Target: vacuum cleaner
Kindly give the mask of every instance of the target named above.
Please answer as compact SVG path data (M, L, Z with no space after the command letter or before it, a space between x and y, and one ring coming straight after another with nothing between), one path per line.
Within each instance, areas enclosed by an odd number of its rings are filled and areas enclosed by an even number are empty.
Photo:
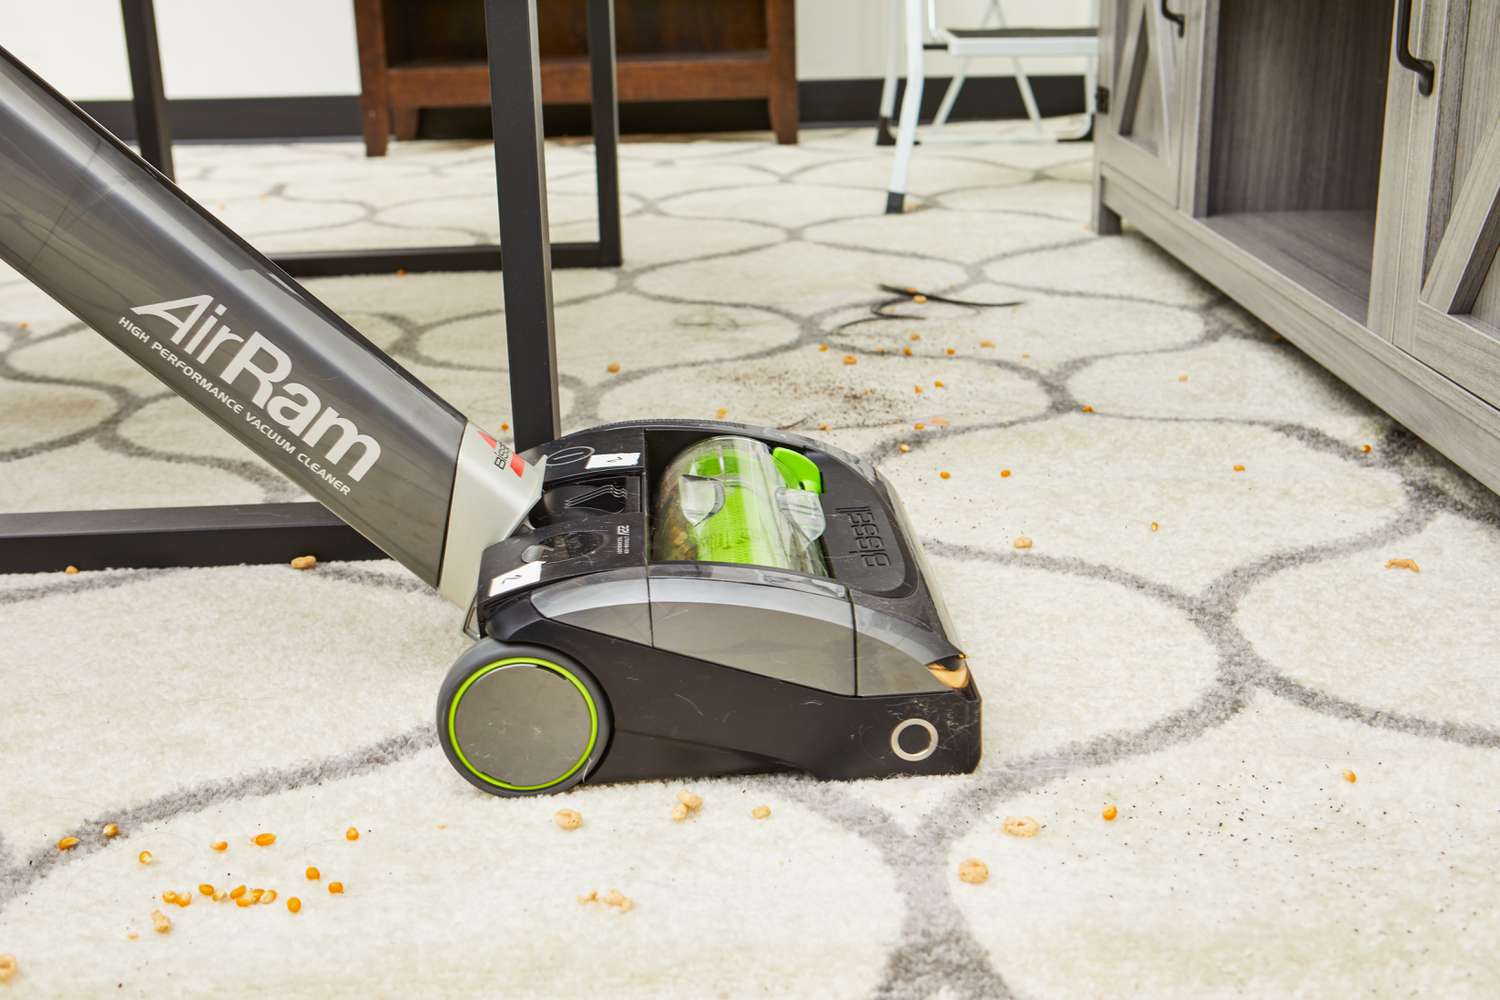
M653 420L596 426L518 454L473 424L8 53L0 48L0 257L233 436L467 613L475 642L440 683L436 717L439 742L458 774L485 792L503 796L550 793L585 783L791 770L831 780L972 771L980 754L980 696L895 491L861 458L800 435L717 421Z

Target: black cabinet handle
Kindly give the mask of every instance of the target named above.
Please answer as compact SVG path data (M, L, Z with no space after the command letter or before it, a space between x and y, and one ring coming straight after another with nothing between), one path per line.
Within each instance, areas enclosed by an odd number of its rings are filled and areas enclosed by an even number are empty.
M1412 10L1411 0L1398 0L1398 8L1396 16L1398 35L1396 42L1396 56L1398 63L1418 76L1418 90L1421 95L1428 96L1433 92L1435 73L1435 67L1432 62L1416 58L1412 53L1410 47L1410 37Z
M1160 13L1162 17L1175 23L1178 36L1181 37L1185 34L1185 14L1174 13L1167 7L1167 0L1160 0Z

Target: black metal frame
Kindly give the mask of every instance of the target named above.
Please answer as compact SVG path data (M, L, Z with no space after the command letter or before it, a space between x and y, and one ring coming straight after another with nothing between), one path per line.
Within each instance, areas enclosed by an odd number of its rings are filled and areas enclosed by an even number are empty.
M293 277L408 271L501 271L507 315L509 372L516 445L520 451L560 436L551 279L552 267L618 266L622 260L618 186L618 145L613 0L587 0L592 86L593 130L597 157L599 241L549 245L535 0L485 0L501 237L507 265L502 270L500 246L426 247L286 254L274 260ZM308 552L325 559L382 558L382 552L317 502L0 514L0 573L46 572L72 565L81 569L200 566L282 562ZM134 112L143 157L169 178L173 167L152 0L122 0L134 94Z

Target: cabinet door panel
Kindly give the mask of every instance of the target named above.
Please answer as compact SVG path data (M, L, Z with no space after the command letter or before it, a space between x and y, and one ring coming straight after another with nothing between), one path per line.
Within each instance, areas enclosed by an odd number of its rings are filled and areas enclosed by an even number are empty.
M1131 178L1174 206L1178 200L1182 146L1184 42L1175 23L1163 16L1161 0L1105 0L1103 37L1111 48L1105 55L1107 74L1101 80L1110 90L1109 111L1096 122L1097 154L1102 162ZM1185 0L1175 0L1185 7Z
M1496 263L1500 240L1500 0L1450 0L1444 9L1430 13L1425 23L1425 50L1437 58L1437 82L1433 95L1419 99L1413 117L1413 155L1423 156L1426 169L1425 198L1415 206L1407 232L1420 240L1420 270L1403 278L1418 289L1409 311L1410 322L1397 332L1397 344L1492 404L1500 407L1500 266Z

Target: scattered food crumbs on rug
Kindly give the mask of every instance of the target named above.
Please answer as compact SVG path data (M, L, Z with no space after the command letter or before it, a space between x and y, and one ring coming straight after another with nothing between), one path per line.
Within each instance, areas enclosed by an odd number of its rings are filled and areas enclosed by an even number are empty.
M408 273L406 269L402 268L398 268L395 272L396 277L405 277ZM266 196L262 196L263 198Z
M198 890L201 895L211 898L215 895L215 887L212 885L207 883L203 883L198 886Z
M263 896L259 899L260 905L269 905L275 902L278 897L278 892L274 888L266 890Z
M857 364L858 359L855 355L847 354L843 358L843 364L847 366Z
M1408 558L1394 558L1386 560L1385 569L1397 569L1408 570L1414 573L1420 573L1421 571L1419 566L1415 560Z
M328 884L327 889L330 894L343 894L345 890L344 884L340 881L333 881Z
M293 914L299 913L302 907L302 903L300 898L294 896L287 899L285 904L288 911Z
M940 479L947 480L951 478L951 472L944 470L939 472Z
M940 428L946 428L951 426L951 421L946 418L939 416L929 418L928 422L933 426Z
M914 424L914 429L918 431L924 430L927 425L923 422L918 422Z
M979 859L971 858L964 861L959 865L958 874L960 881L971 884L981 884L987 881L989 877L989 871L987 865Z
M830 430L830 426L827 422L819 424L819 430L825 432Z
M934 380L934 388L946 388L945 383L940 379L936 379L938 380Z
M900 453L905 454L910 452L911 448L909 444L903 442L898 445L898 449Z
M1361 449L1362 453L1368 454L1372 452L1372 445L1367 443L1361 445Z
M582 826L583 820L581 815L578 811L571 809L560 809L555 813L553 818L557 827L566 831L575 830Z
M136 931L131 931L126 934L127 940L134 941L139 940L139 935Z
M0 954L0 982L7 982L15 976L19 969L18 962L14 955L8 954Z
M1246 471L1246 467L1242 464L1236 464L1232 467L1234 472L1241 473Z
M1012 470L1008 468L1005 468L1000 471L1000 478L1010 478L1012 474Z
M148 850L144 850L139 853L137 859L140 864L145 865L150 865L154 859L152 853Z
M221 853L227 851L229 845L228 845L227 841L219 840L211 844L211 849Z
M1023 352L1021 356L1024 359L1029 359L1031 355L1027 352Z
M689 810L685 805L679 802L674 804L670 812L671 819L675 822L682 822L686 820L689 815Z
M986 339L979 341L979 348L990 349L995 347L994 341Z
M922 394L924 390L921 385L915 385L914 390L915 394Z
M112 839L119 835L119 826L115 823L108 823L101 830L102 835L107 839Z
M578 902L581 904L585 904L598 901L598 893L596 889L584 895L578 897Z
M1081 407L1081 412L1086 413L1094 413L1094 408L1090 405L1086 404Z
M252 843L256 846L266 847L275 844L277 838L275 834L267 832L263 832L252 837Z
M80 571L75 565L68 565L64 571L66 575L77 575Z
M818 352L827 352L829 349L829 345L825 343L821 343L817 345Z
M633 901L621 893L616 889L610 889L601 900L607 905L619 909L623 912L628 911L633 908Z
M1342 778L1348 783L1352 784L1357 782L1357 774L1352 770L1346 769L1342 771Z
M500 425L500 430L503 432L507 432L510 430L510 426L508 422L502 422Z
M724 407L720 407L716 409L715 414L716 418L722 420L727 416L728 410Z
M1117 808L1113 803L1105 806L1101 814L1103 819L1108 822L1112 822L1117 818L1118 812Z
M356 841L360 839L360 834L356 827L350 826L345 830L345 839L348 841Z
M152 910L150 915L153 925L154 931L159 934L166 934L171 932L173 926L171 919L159 910Z
M752 817L758 820L763 820L770 817L771 813L770 807L766 805L758 805L751 810Z
M620 372L621 366L619 362L609 362L606 367L607 372L611 374L615 374Z
M1154 533L1159 531L1159 523L1153 520L1150 524L1150 531Z
M305 870L304 874L306 879L310 881L315 881L320 880L321 876L320 869L315 866L308 866Z
M1027 536L1019 536L1014 540L1013 544L1016 549L1031 549L1033 546L1033 540Z
M922 334L914 332L909 334L909 339L914 342L920 341L922 338Z
M57 843L58 850L63 851L71 850L79 844L79 838L72 836L67 836L60 839Z
M1035 837L1041 829L1040 823L1032 817L1008 817L1002 825L1003 832L1011 836L1025 838Z
M697 794L685 789L678 791L677 798L678 802L691 811L695 811L701 808L703 804L703 799Z
M314 568L317 563L316 557L312 555L304 555L292 559L290 563L291 568L298 570L308 570Z
M246 885L242 884L231 890L228 895L230 899L237 900L243 897L247 890Z
M909 357L913 356L913 350L908 346L903 346L902 350L903 356Z

